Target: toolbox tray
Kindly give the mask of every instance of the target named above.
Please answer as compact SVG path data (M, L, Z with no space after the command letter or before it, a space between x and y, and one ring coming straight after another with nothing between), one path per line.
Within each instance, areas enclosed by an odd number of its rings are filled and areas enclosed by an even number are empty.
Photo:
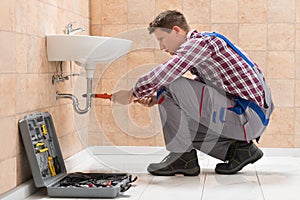
M47 187L47 192L49 197L104 197L112 198L117 197L121 193L126 191L131 187L131 183L135 181L136 177L133 180L132 175L125 173L82 173L84 172L67 173L65 165L57 137L51 115L47 112L42 112L26 115L23 119L19 121L19 127L22 138L36 188Z

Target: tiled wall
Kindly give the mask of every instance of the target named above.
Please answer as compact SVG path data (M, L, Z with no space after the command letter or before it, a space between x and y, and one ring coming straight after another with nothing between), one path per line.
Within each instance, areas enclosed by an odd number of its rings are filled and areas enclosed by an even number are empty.
M260 66L264 72L272 91L276 107L269 126L259 145L266 147L300 147L300 70L299 66L300 60L300 0L143 0L116 0L112 1L100 0L91 0L91 31L92 35L112 36L128 38L133 40L133 50L126 56L109 65L98 67L97 78L98 83L95 90L99 92L111 92L119 88L130 88L138 76L143 74L146 70L167 59L167 55L159 51L152 36L148 35L146 28L149 22L160 12L167 9L175 9L184 13L191 27L201 31L216 31L224 34L246 51ZM102 100L97 100L94 109L91 113L89 145L164 145L160 125L156 108L143 108L137 105L123 106L111 106L109 102Z
M46 53L46 45L45 34L61 34L66 24L70 21L77 21L76 25L80 26L83 25L87 28L87 34L89 34L89 1L85 0L0 0L0 7L0 115L0 194L22 183L30 178L31 174L22 143L18 130L18 120L24 117L25 114L42 111L47 111L52 114L63 153L64 159L81 150L83 145L79 136L87 135L88 131L88 115L80 116L74 114L71 102L66 100L60 101L56 101L55 96L56 91L67 92L72 92L77 84L85 84L85 80L81 77L65 83L53 85L51 83L52 74L55 70L55 64L47 62ZM67 64L64 64L64 70L69 71ZM79 69L74 66L74 71Z

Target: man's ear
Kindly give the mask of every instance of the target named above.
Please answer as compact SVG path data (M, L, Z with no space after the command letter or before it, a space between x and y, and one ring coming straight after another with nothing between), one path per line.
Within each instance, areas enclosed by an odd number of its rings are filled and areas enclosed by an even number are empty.
M173 25L172 31L173 29L176 33L180 33L182 30L180 27L175 25L174 27Z

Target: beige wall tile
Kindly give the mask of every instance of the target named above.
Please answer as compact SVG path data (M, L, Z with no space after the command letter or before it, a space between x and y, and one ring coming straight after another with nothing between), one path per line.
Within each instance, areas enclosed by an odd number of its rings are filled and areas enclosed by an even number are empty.
M17 96L20 98L16 98L16 113L23 113L27 111L28 107L28 76L27 74L23 74L21 75L17 75L16 78L16 90Z
M295 83L295 105L296 107L300 107L300 80L296 80Z
M153 20L155 12L155 1L151 0L142 0L144 1L136 0L128 0L128 24L137 24L148 23Z
M142 138L132 137L128 137L128 143L133 145L136 146L156 146L156 139L155 137L147 138Z
M157 133L155 138L156 146L165 146L164 135L163 137L162 129L161 131Z
M1 25L0 30L11 31L14 29L14 21L15 1L0 1L0 23Z
M270 123L268 127L267 133L270 134L274 135L287 134L294 134L294 127L295 129L294 120L294 115L295 113L293 108L283 108L278 105L275 103L275 107L277 105L277 106L271 116Z
M278 148L294 148L294 143L295 143L294 139L294 135L288 134L277 134L279 135L264 134L261 138L259 142L259 146L261 147Z
M294 22L295 18L295 0L274 0L270 1L266 1L268 2L268 22L271 23L279 23L283 22L286 23L290 22Z
M0 194L1 194L16 186L17 186L16 179L17 179L16 174L16 159L15 157L2 161L0 161L0 180L6 180L0 182Z
M300 21L300 0L295 0L296 8L296 22L299 23Z
M300 48L300 24L296 24L296 29L295 44L295 50L298 50L299 52Z
M90 34L94 36L102 36L102 26L97 24L91 25L91 29L90 27L91 31Z
M33 35L37 35L39 31L39 24L37 23L38 15L38 4L39 2L35 0L31 1L31 2L26 4L27 6L27 10L31 12L27 12L27 22L26 26L27 28L26 33Z
M102 36L117 37L123 33L127 31L127 25L103 25L101 26L102 32Z
M16 171L17 185L23 183L33 177L32 176L32 175L28 160L25 151L24 146L22 150L16 157Z
M293 79L295 74L295 56L293 52L281 51L270 51L268 54L268 68L267 77L269 78L288 79Z
M15 54L16 72L19 73L26 73L27 71L27 48L28 50L27 36L24 34L16 34L16 39Z
M139 50L131 51L128 55L128 67L131 69L136 67L137 66L142 65L146 63L153 63L154 61L154 51L151 49L141 49Z
M294 148L299 148L300 146L300 135L295 135L294 139L295 137L294 141L295 139Z
M296 72L295 77L296 80L300 80L300 66L299 68L300 64L300 52L297 51L295 54L296 64L296 71L295 74Z
M159 0L155 0L155 17L160 13L166 10L176 10L180 12L182 12L182 4L183 0L171 0L165 1Z
M267 34L267 26L263 24L241 24L239 27L239 41L240 41L239 45L245 50L266 50Z
M28 41L27 48L28 46L27 53L27 69L29 73L47 72L48 71L48 67L46 58L45 43L45 38L35 37L36 36L32 36L28 38L27 43ZM31 58L36 58L34 59Z
M101 5L102 11L101 9L102 17L101 24L126 24L127 22L127 12L128 14L127 5L127 0L117 0L113 1L101 1L102 4Z
M32 111L38 109L39 109L39 92L40 92L38 88L39 83L38 78L38 74L31 74L27 76L27 96L28 97L27 102L27 109L28 111Z
M156 107L152 108L142 107L144 106L134 104L129 106L129 112L128 129L128 133L132 136L134 136L140 138L148 138L154 136L157 131L156 128L156 124L161 122L158 120L158 111Z
M0 117L10 116L11 115L15 114L16 108L16 76L14 75L0 75L0 93L2 94L0 100Z
M110 106L103 106L102 109L102 114L103 118L102 123L103 133L105 134L110 133L123 132L127 132L128 128L127 127L128 116L128 112L124 106L113 106L113 108Z
M58 138L60 146L62 151L63 157L65 159L80 151L83 147L79 137L77 133L72 133L74 134L68 134Z
M124 56L119 58L113 62L109 64L105 67L101 78L110 79L120 79L126 74L128 70L127 63L127 56Z
M12 117L8 117L0 118L0 126L3 131L1 131L0 136L1 134L0 147L0 161L16 156L17 135L15 134L18 134L17 123L17 121L15 117L13 115Z
M242 23L266 23L267 21L267 8L266 1L264 0L239 0L239 22Z
M102 122L103 118L102 105L95 105L91 111L90 110L89 117L89 125L88 125L90 133L91 132L102 132Z
M16 65L15 61L16 53L16 34L12 32L0 32L0 44L1 42L0 51L0 73L12 73L16 71Z
M91 19L91 23L92 25L95 24L100 24L101 22L101 0L90 0L90 8L91 12L90 15Z
M23 0L16 0L15 3L15 28L16 32L25 33L26 33L27 27L27 2L29 1ZM9 1L7 2L11 2L13 1Z
M239 43L239 33L238 28L239 30L238 24L212 24L211 27L211 31L217 32L224 35L226 37L231 41L236 44L238 45Z
M294 99L295 91L294 93L295 84L293 80L270 80L272 79L268 80L268 84L271 90L272 94L272 98L276 107L293 107L294 105Z
M267 53L264 51L247 51L247 53L254 61L259 67L262 71L264 74L265 76L267 73Z
M295 46L295 25L291 24L270 24L268 27L268 50L281 50L285 51L289 50L293 50Z
M131 51L153 48L155 49L159 48L157 41L154 35L152 34L150 35L147 29L148 25L149 24L130 24L132 25L128 25L128 29L126 38L132 41L133 42L132 45Z
M89 146L110 146L112 145L110 141L108 140L106 136L105 137L102 133L96 132L90 132L89 136L88 134L89 139L88 137L88 142Z
M238 21L238 1L234 0L212 0L211 3L211 22L214 23L237 23Z
M295 113L296 111L295 116L295 133L300 136L300 108L299 107L295 109Z
M182 11L184 14L188 23L191 24L208 23L210 18L210 1L204 0L183 0L183 11Z
M211 25L209 24L189 24L192 31L194 29L198 31L199 32L206 31L210 31L211 29Z

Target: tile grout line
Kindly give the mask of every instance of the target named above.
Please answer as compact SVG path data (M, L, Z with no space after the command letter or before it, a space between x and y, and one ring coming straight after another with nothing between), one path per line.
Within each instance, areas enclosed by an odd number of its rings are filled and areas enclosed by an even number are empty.
M203 200L204 195L204 191L205 185L207 175L208 174L204 173L204 179L202 189L201 194L200 198L201 196L200 200Z
M261 192L262 195L264 200L266 200L265 197L263 190L262 185L260 181L258 173L255 164L254 166L255 172L257 179Z
M142 192L138 198L138 200L142 200L142 197L144 193L147 189L154 178L153 176L150 181L149 181L147 185Z

